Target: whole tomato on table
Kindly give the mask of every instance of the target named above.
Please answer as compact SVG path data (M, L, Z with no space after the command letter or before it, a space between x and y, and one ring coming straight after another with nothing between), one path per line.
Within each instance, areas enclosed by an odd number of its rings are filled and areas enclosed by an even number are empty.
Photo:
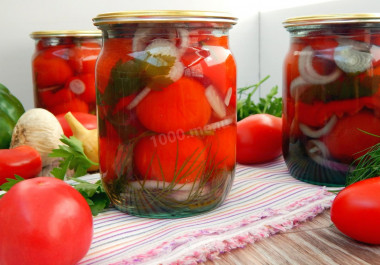
M42 160L40 155L38 151L32 147L24 145L9 149L0 149L0 185L6 182L6 179L14 179L16 174L25 179L36 177L40 172L42 168Z
M380 186L380 177L374 177L351 184L339 192L333 202L331 209L331 220L340 231L346 235L361 242L372 244L380 244L380 198L379 194Z
M93 221L90 209L86 201L78 191L63 181L50 177L39 177L22 181L13 186L0 200L0 265L18 265L22 264L35 265L73 265L78 263L85 255L89 249L92 240L93 230Z
M282 151L282 119L278 117L268 114L255 114L247 117L237 123L237 156L236 158L237 162L244 164L248 164L268 162L281 155Z

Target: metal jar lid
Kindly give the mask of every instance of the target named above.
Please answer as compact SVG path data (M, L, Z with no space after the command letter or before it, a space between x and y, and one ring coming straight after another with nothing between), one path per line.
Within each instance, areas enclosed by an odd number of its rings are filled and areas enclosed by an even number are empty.
M93 18L94 25L116 24L133 23L160 23L193 22L206 22L227 23L233 25L237 23L237 18L232 16L228 13L223 12L205 11L177 10L147 10L145 11L132 11L118 12L99 14L97 17Z
M345 14L330 14L324 15L304 16L289 18L284 21L283 24L285 28L303 26L322 25L347 24L370 23L380 23L380 13L347 13Z
M86 30L88 31L82 30L58 30L54 31L37 31L30 33L30 37L34 39L46 38L55 37L78 37L82 38L85 37L94 38L101 37L102 35L101 31L97 30Z

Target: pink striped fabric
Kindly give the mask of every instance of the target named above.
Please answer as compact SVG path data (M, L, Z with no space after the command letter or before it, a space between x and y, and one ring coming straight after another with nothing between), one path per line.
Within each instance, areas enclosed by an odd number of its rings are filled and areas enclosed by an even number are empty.
M282 158L280 158L273 162L256 166L237 166L236 175L232 189L225 203L215 210L198 216L176 219L152 219L135 217L120 212L114 209L109 209L94 218L94 235L91 248L79 264L112 264L116 265L133 264L193 264L215 258L218 254L247 244L291 228L301 222L313 217L330 206L335 194L329 193L326 188L301 182L290 176ZM100 175L92 175L85 178L92 180L98 179Z

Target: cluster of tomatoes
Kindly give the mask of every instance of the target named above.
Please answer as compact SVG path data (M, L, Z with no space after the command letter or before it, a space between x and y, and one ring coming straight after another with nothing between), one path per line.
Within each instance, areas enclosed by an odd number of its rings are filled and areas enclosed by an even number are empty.
M104 179L111 180L117 178L117 165L119 160L129 160L125 156L133 156L133 166L136 174L151 180L184 183L193 182L202 174L195 168L202 168L211 157L214 164L225 170L231 170L235 165L236 113L236 67L227 45L227 36L215 36L210 32L189 31L185 37L183 31L173 36L181 36L175 39L163 37L163 40L156 40L162 37L147 38L149 32L134 35L142 37L109 39L105 40L102 54L99 58L97 68L97 87L100 94L100 104L98 108L100 143L100 167ZM109 93L110 83L117 81L113 75L116 66L131 67L140 63L134 58L136 46L141 47L140 54L156 42L174 43L176 51L172 56L177 61L173 66L174 72L181 73L162 88L156 84L163 79L159 77L153 77L148 86L138 87L118 97L117 93ZM131 144L127 147L134 149L120 155L120 146ZM110 101L106 94L113 94L113 104L105 104L106 100ZM157 51L162 47L156 47Z
M347 164L351 163L365 153L361 152L379 141L363 131L375 134L380 134L380 119L378 112L380 105L380 58L377 51L380 37L376 35L368 35L358 29L352 29L352 33L348 31L344 37L332 34L323 36L308 36L294 38L285 61L285 76L286 94L284 118L284 125L287 142L303 141L307 139L317 140L325 146L326 154L324 158ZM311 137L302 127L314 132ZM343 54L347 54L347 59Z
M43 38L38 41L35 54L33 58L32 66L35 91L35 105L46 109L56 115L70 111L78 112L95 113L96 98L95 83L95 66L97 58L101 48L100 38L68 38L60 38L58 44L49 38Z

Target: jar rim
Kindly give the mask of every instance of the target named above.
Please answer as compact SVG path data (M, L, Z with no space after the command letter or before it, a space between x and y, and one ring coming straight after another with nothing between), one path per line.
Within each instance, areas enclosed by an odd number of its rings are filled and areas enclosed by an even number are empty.
M101 37L102 35L101 31L99 30L49 30L47 31L37 31L30 33L30 37L34 39L44 38L55 37Z
M138 23L162 23L185 22L217 22L228 23L232 25L237 24L237 18L226 12L206 11L184 10L140 10L136 11L131 11L113 12L100 14L92 19L95 26L110 24Z
M329 14L319 15L303 16L288 18L282 23L285 28L291 27L304 26L314 25L329 24L344 24L367 23L380 23L380 13L343 13L341 14Z

